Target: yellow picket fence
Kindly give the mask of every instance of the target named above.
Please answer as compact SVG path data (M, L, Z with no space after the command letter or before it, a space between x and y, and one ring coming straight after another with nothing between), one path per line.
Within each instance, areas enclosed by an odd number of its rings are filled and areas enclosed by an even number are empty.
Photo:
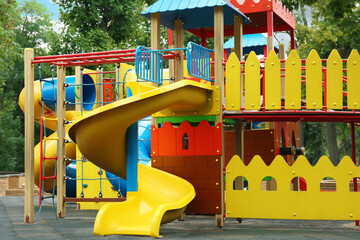
M350 188L353 178L360 177L360 168L355 165L349 157L344 157L338 166L334 166L327 157L323 156L315 166L311 166L304 156L299 156L295 163L291 166L288 165L282 156L277 156L270 166L265 165L260 156L255 156L247 167L238 156L234 156L226 167L226 216L234 218L258 218L281 219L296 219L343 220L353 220L360 219L360 192L353 192ZM321 191L320 186L322 179L328 177L334 178L336 185L336 191ZM262 191L261 184L264 177L271 177L276 180L276 190L270 191ZM306 191L291 191L292 179L300 177L306 181ZM248 189L236 190L236 180L238 177L245 178L248 182Z
M243 80L245 84L241 84L241 65L238 59L234 53L231 54L226 65L226 110L258 110L262 109L269 110L298 110L302 109L309 110L331 109L336 110L347 108L348 109L360 109L360 56L357 50L353 50L348 60L342 60L337 50L333 50L327 60L323 62L316 51L312 50L306 60L302 61L294 49L289 55L285 62L285 69L281 69L281 62L274 51L270 52L264 64L264 71L261 69L260 62L254 52L250 53L245 63L244 68L245 72ZM305 81L305 93L302 97L302 81ZM347 106L344 106L343 97L347 93ZM286 94L281 95L283 89ZM244 90L239 86L244 86ZM284 104L281 103L283 98Z

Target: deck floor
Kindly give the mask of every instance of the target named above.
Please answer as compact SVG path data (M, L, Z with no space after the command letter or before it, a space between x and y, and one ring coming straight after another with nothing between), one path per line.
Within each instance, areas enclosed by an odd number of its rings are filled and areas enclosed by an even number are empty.
M233 219L227 219L225 227L221 228L215 227L214 216L187 216L186 221L181 222L177 221L161 226L160 233L165 239L325 239L329 240L334 239L360 239L360 228L355 226L354 221L317 221L285 220L269 220L247 219L240 223ZM70 204L67 208L67 219L56 220L50 199L46 200L39 218L37 224L23 224L23 215L24 197L0 197L0 240L17 239L96 239L101 239L106 237L93 235L93 224L97 211L91 210L76 210L76 205ZM136 236L107 236L106 239L150 239L150 237ZM39 209L36 206L35 211Z

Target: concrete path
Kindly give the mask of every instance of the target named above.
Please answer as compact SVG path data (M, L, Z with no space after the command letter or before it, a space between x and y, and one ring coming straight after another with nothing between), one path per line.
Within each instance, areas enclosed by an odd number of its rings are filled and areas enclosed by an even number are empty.
M360 228L355 226L354 221L317 221L285 220L268 220L248 219L244 220L241 224L233 219L227 219L225 227L221 228L215 227L214 217L210 216L187 216L186 221L181 222L177 221L164 225L160 228L160 233L166 239L265 239L308 239L323 239L330 240L334 239L338 240L345 239L360 239ZM23 224L23 215L24 197L0 197L0 240L19 239L79 239L83 240L94 239L123 239L128 240L143 239L151 239L150 237L134 236L93 236L93 224L97 211L89 210L76 210L76 205L68 205L67 210L67 218L57 220L52 207L52 203L50 199L46 200L39 218L37 224ZM35 208L36 213L39 208Z

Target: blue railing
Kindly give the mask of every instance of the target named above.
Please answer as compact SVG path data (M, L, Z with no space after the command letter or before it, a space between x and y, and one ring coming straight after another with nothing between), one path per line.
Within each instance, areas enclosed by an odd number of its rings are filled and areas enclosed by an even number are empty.
M208 49L202 46L192 42L189 42L187 46L187 70L188 68L189 75L212 82L214 82L214 81L211 77L211 59L210 54L215 51L214 50Z
M161 85L163 84L163 55L162 53L158 51L154 51L150 49L145 47L139 46L136 51L135 58L135 71L138 78L147 81L153 82L158 84Z

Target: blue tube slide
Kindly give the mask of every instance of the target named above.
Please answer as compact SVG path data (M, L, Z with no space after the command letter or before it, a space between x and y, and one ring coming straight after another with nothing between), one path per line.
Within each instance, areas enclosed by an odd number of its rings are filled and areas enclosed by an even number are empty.
M148 117L143 119L138 122L138 137L139 141L138 142L138 153L139 163L143 164L144 165L148 165L151 159L151 117ZM117 176L111 173L107 172L106 171L106 175L112 185L116 190L120 190L122 196L126 196L127 189L126 188L127 185L126 180L122 179L119 180Z
M92 109L94 105L96 98L96 90L93 79L88 75L83 75L83 87L82 85L83 100L84 104L83 105L84 110L88 111ZM48 107L55 112L55 108L57 89L57 79L55 78L53 82L50 79L42 80L44 83L42 90L42 97L47 107ZM65 78L65 81L68 86L66 89L66 101L70 103L66 107L66 111L74 111L75 109L76 88L75 83L75 76L69 76Z

